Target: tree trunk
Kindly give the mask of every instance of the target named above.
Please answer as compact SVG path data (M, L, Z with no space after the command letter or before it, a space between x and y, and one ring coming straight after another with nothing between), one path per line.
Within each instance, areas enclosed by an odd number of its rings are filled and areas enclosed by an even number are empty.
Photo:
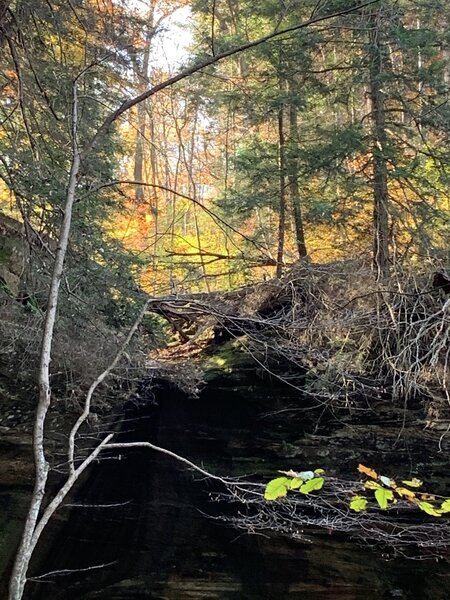
M388 144L385 122L385 112L383 87L384 63L384 53L380 37L381 29L380 25L381 11L377 10L371 13L369 17L369 62L371 111L373 142L372 152L373 156L373 224L374 237L373 246L373 261L377 282L385 279L389 274L389 209L388 172L385 152Z
M298 181L299 177L299 166L296 154L298 148L299 134L298 136L297 108L291 100L289 108L289 124L290 128L289 133L290 148L289 167L289 173L288 178L290 195L292 204L295 228L296 242L298 253L300 259L304 258L308 255L305 240L300 194ZM291 91L292 93L292 86L290 86Z
M0 0L0 28L2 24L5 16L7 12L12 0Z
M145 102L137 106L137 126L134 165L134 181L139 182L144 182L144 142L146 134L146 111ZM135 199L136 203L140 204L144 202L144 186L140 185L135 185Z
M285 242L286 222L286 145L284 127L284 114L283 107L279 109L278 116L279 153L279 216L278 239L276 277L281 279L283 268L283 262Z
M51 353L58 301L60 283L63 273L65 256L67 251L76 188L80 166L80 153L77 140L78 103L76 85L74 83L73 92L72 131L73 155L64 211L64 216L60 232L48 298L47 309L42 340L40 365L39 370L39 398L35 421L33 436L33 451L35 466L35 483L22 537L16 557L10 581L9 600L21 600L26 582L26 575L36 541L35 536L39 515L46 490L49 467L45 454L44 441L44 435L45 423L51 400L50 369Z
M147 127L147 100L137 105L137 124L136 141L134 163L134 181L139 182L144 182L145 178L144 174L145 150L145 146ZM144 91L148 86L149 69L151 45L154 34L154 8L153 3L150 4L149 11L145 34L146 42L143 58L142 68L137 71L138 81L138 87L139 91ZM135 185L135 197L136 203L141 204L144 200L144 193L145 187L140 185Z

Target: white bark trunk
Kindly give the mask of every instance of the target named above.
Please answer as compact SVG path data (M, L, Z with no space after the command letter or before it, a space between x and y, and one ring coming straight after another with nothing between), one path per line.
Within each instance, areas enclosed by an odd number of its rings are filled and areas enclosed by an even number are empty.
M22 537L16 557L10 582L9 595L9 600L21 600L26 582L26 574L34 547L33 540L46 488L49 466L45 457L44 437L46 416L51 403L50 370L51 353L58 302L60 282L63 274L64 262L68 245L72 214L80 165L80 154L77 141L78 104L76 83L74 83L73 90L72 119L72 147L73 153L63 217L48 298L48 302L42 340L40 365L39 370L39 398L33 435L33 450L35 466L35 483Z

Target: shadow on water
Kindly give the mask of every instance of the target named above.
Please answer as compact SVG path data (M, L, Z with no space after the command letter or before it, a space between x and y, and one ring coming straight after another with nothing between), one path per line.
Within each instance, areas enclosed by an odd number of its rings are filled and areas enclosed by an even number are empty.
M127 600L147 598L157 600L234 600L241 599L256 600L281 598L320 600L376 600L392 598L443 600L450 597L450 577L446 565L397 560L385 562L376 552L330 535L315 536L311 544L304 544L276 536L245 535L204 515L217 513L218 507L209 501L210 484L184 470L170 458L140 448L113 459L105 460L93 467L71 502L95 507L64 508L54 521L38 551L31 575L70 569L86 569L74 574L54 574L30 584L26 600ZM122 441L149 440L181 454L219 474L240 474L244 472L275 472L281 465L269 451L272 425L267 432L252 402L245 402L242 395L226 390L211 390L196 400L188 399L176 390L160 390L158 407L128 408L126 427L130 430L121 434ZM103 568L86 570L103 563Z

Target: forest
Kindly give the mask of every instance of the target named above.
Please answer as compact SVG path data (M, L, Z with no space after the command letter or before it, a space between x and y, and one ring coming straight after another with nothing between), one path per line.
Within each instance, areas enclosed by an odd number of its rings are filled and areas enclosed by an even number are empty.
M0 0L0 456L0 575L0 594L12 600L47 598L39 573L89 571L90 565L47 567L53 554L34 550L57 547L59 515L67 500L90 493L86 481L101 460L129 450L160 454L218 486L216 500L230 506L239 501L248 508L225 519L234 528L304 541L302 528L327 531L390 549L396 556L430 558L447 566L450 543L448 472L450 418L450 16L446 0L53 0ZM250 480L233 463L223 463L166 435L127 437L129 414L158 422L182 396L211 436L223 436L222 425L237 428L248 412L264 422L265 442L251 449L267 466L252 466ZM209 412L216 396L219 415L224 388L242 403L218 424ZM117 592L69 591L61 582L55 599L125 598ZM266 588L244 595L176 595L172 598L275 598ZM336 451L298 450L299 441L316 437ZM27 490L17 516L11 517L15 490ZM411 598L444 599L446 591L429 590ZM337 439L348 426L347 455ZM166 597L135 592L126 598ZM316 464L298 464L299 456Z

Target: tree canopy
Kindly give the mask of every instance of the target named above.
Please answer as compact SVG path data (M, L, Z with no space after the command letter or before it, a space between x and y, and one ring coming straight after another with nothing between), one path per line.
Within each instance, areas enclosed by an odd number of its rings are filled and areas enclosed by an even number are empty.
M324 262L372 255L377 278L384 278L394 266L432 260L442 266L448 258L448 93L449 79L448 26L442 1L393 2L388 0L367 3L327 2L244 2L100 2L20 2L5 3L2 25L1 119L1 209L24 220L41 238L56 236L70 160L71 84L80 75L78 134L79 148L90 148L79 178L69 264L68 284L77 285L88 271L116 289L115 295L130 295L136 284L151 292L224 290L282 272L301 258ZM186 54L179 72L192 71L192 76L179 78L162 57L164 35L186 36ZM143 98L128 107L128 98Z

